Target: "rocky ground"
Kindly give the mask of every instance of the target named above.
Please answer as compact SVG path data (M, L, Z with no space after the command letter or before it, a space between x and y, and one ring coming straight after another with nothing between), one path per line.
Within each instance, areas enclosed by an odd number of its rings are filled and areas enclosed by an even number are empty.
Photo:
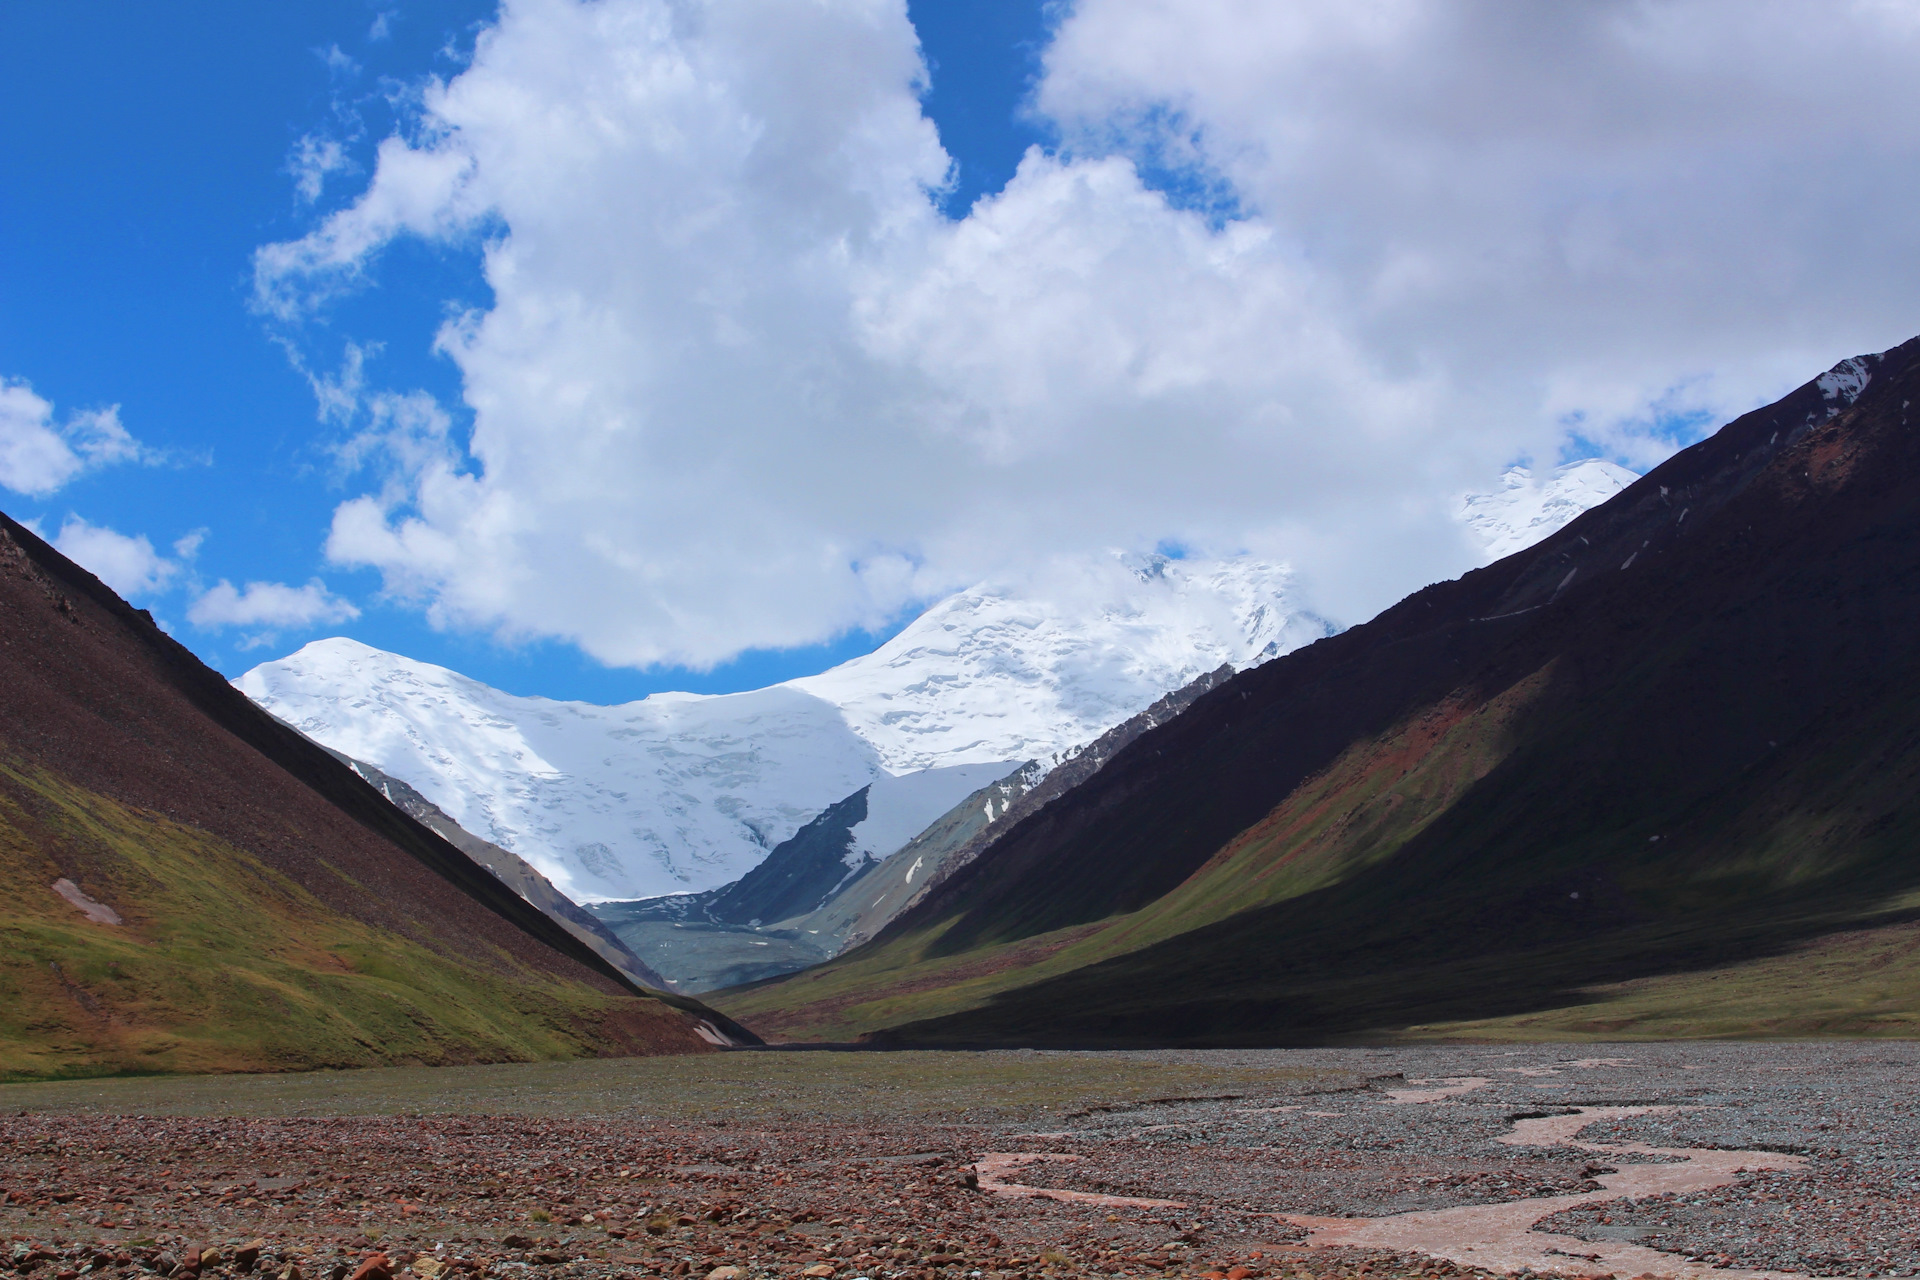
M568 1095L524 1083L474 1098L442 1090L430 1107L393 1095L345 1106L359 1074L311 1078L335 1115L288 1115L297 1077L261 1086L235 1081L224 1102L158 1085L0 1087L0 1265L41 1280L117 1277L472 1280L682 1276L700 1279L989 1280L1158 1275L1232 1280L1485 1274L1460 1260L1459 1212L1506 1206L1560 1242L1534 1270L1604 1275L1606 1241L1635 1241L1673 1260L1652 1274L1756 1271L1860 1277L1920 1274L1920 1045L1789 1045L1713 1044L1102 1055L1014 1054L956 1094L939 1074L981 1070L982 1055L734 1054L713 1067L640 1068L625 1094L599 1066L588 1114L551 1114ZM1727 1185L1684 1195L1619 1198L1604 1183L1632 1163L1684 1163L1699 1148L1786 1155L1798 1168L1729 1172ZM1316 1219L1385 1219L1406 1214L1407 1242L1391 1250L1316 1246ZM1517 1119L1621 1107L1577 1136L1615 1149L1511 1143ZM717 1072L670 1086L657 1070ZM748 1087L718 1109L714 1081Z

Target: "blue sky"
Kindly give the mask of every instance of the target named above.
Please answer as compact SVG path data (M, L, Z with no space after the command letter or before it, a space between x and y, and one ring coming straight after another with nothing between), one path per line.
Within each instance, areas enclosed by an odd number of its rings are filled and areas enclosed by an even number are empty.
M105 570L225 673L339 632L518 691L612 702L667 688L724 692L813 671L872 648L930 598L1046 561L1166 546L1286 560L1311 608L1347 623L1475 562L1456 505L1514 461L1605 455L1640 468L1850 354L1892 346L1920 328L1920 12L1904 0L1836 9L1813 0L1706 0L1512 10L1460 0L1413 0L1368 23L1347 0L1250 7L1225 0L817 0L553 0L139 5L23 0L0 8L0 504Z
M305 232L316 213L297 199L289 162L305 135L346 137L353 174L363 175L398 115L388 95L428 74L453 75L494 4L210 1L182 7L26 0L0 12L0 171L0 376L23 378L60 413L119 404L121 421L159 460L91 471L44 499L0 492L0 509L53 533L72 515L165 545L204 529L192 569L201 581L303 581L317 575L363 610L359 619L315 628L277 628L275 641L250 649L236 630L208 631L185 624L185 586L139 595L204 659L231 676L322 634L340 634L453 668L514 692L615 702L666 689L724 693L814 672L872 649L912 614L876 631L854 628L830 643L748 653L715 669L607 667L561 641L496 642L485 634L432 627L417 608L382 602L377 574L326 564L320 543L342 488L329 460L317 447L314 395L249 303L253 250ZM925 102L960 170L943 204L957 212L1004 184L1038 130L1021 112L1046 26L1039 0L914 0L911 12L936 78ZM382 345L376 364L384 375L459 405L458 373L424 343L450 298L485 299L471 251L402 246L380 264L379 284L327 319L331 330Z

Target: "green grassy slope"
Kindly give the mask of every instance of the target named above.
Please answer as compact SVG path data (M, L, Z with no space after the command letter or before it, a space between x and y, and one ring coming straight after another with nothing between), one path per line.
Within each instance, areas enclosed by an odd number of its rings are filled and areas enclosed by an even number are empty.
M468 857L392 805L328 753L265 714L125 602L23 527L0 516L0 1019L0 1076L480 1061L711 1049L715 1014L683 996L647 994Z
M129 808L44 772L0 763L0 1079L127 1072L299 1069L330 1066L523 1060L590 1055L622 1046L642 1050L681 1039L676 1012L520 966L503 954L490 969L343 915L250 856L201 830ZM95 923L49 887L77 860L92 869L80 889L117 910L125 924Z
M1337 882L1391 854L1452 803L1511 748L1507 724L1544 683L1535 676L1481 706L1455 702L1426 710L1373 741L1356 744L1264 818L1231 841L1189 879L1139 910L1006 942L951 951L941 945L947 920L885 939L838 962L775 982L724 994L717 1002L764 1034L793 1039L849 1040L889 1027L978 1007L999 994L1156 944L1258 906L1281 903Z

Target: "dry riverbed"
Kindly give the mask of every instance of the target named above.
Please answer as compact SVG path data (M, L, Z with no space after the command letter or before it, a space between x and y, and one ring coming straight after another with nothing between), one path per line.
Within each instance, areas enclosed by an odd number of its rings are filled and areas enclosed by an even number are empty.
M1920 1046L1875 1042L1807 1045L1661 1044L1233 1052L921 1054L743 1053L700 1059L0 1087L0 1267L37 1279L270 1276L287 1280L582 1280L652 1276L726 1280L1004 1280L1107 1275L1213 1277L1217 1280L1514 1274L1712 1277L1920 1275Z

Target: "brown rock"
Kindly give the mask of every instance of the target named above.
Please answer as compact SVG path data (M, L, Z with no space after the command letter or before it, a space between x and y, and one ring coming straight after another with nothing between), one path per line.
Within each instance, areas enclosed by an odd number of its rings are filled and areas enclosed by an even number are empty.
M746 1272L738 1266L725 1265L715 1268L709 1272L706 1280L745 1280Z
M234 1264L242 1273L252 1271L256 1265L266 1242L256 1239L240 1247L235 1251L233 1259Z
M350 1280L392 1280L392 1262L385 1253L376 1253L364 1258L351 1274Z

